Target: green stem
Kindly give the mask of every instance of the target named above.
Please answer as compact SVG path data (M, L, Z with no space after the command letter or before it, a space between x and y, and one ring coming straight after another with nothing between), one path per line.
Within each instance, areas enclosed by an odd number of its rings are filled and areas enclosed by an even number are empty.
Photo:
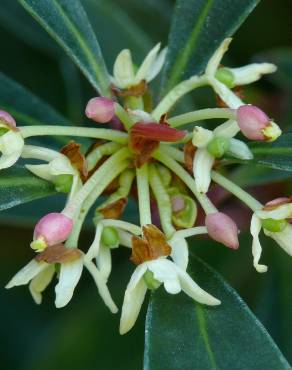
M171 201L169 195L166 190L163 184L154 164L149 166L149 182L157 202L159 212L162 228L167 238L170 239L176 230L172 224L172 210Z
M244 203L251 209L254 211L261 209L264 206L254 198L240 187L217 172L212 170L211 175L211 176L214 182L215 182L227 190L234 195Z
M236 116L232 109L226 108L211 108L209 109L203 109L183 114L170 118L167 120L169 124L173 127L177 127L190 123L203 120L210 119L236 119Z
M30 145L24 145L21 155L22 158L29 158L42 160L48 162L49 162L60 156L62 156L62 154L54 150L38 146Z
M143 226L147 224L151 224L151 220L150 197L149 187L148 174L148 165L146 162L141 168L137 168L136 171L137 184L138 196L139 211L140 217L140 225Z
M99 128L72 127L63 126L43 125L45 126L24 126L19 128L24 139L25 138L36 136L46 136L50 135L63 136L69 136L86 137L90 138L110 140L122 144L126 144L128 140L128 134L115 130Z
M93 205L98 197L101 195L104 190L111 182L116 177L129 166L129 162L124 160L116 165L111 164L111 171L104 174L101 181L97 182L92 190L84 202L82 206L78 208L79 214L75 209L74 218L74 227L66 243L66 247L75 247L78 245L78 241L82 226L87 215L90 209ZM72 213L72 205L69 204L69 211L64 210L63 213L71 215ZM73 201L75 204L78 193L77 194ZM83 187L79 193L82 192L88 181Z
M163 152L167 154L173 158L175 160L179 162L184 163L184 154L181 150L176 148L169 145L165 145L161 144L161 148L163 148Z
M144 106L143 99L141 96L129 96L125 98L125 105L131 109L134 110L138 109L140 110L144 110Z
M120 163L125 159L130 156L130 150L127 148L122 148L103 163L98 169L87 181L84 185L78 192L72 201L67 205L63 211L67 216L73 218L76 212L78 212L84 200L88 197L90 193L95 193L96 189L103 189L107 186L109 182L108 178L112 178L113 173L116 177L117 176L114 172L116 167L119 167Z
M199 193L196 189L196 185L194 180L184 168L166 153L164 153L163 148L155 152L153 156L155 158L162 163L171 170L188 186L191 191L195 196L201 205L204 210L206 214L217 212L216 208L204 193Z
M203 234L207 234L208 232L206 227L202 226L200 227L195 227L187 229L185 229L177 231L176 232L174 236L176 238L185 238L197 235Z
M95 167L98 162L103 156L107 156L112 154L121 149L121 144L113 142L109 142L95 148L86 156L86 160L88 168L89 172L90 171Z
M174 87L161 101L151 114L154 119L158 121L163 114L168 112L179 99L184 95L193 90L197 88L208 84L208 79L204 76L194 76L189 79L184 81L183 81Z
M127 131L132 127L133 123L132 119L131 118L127 112L120 104L116 103L115 104L115 114L119 119L122 123Z

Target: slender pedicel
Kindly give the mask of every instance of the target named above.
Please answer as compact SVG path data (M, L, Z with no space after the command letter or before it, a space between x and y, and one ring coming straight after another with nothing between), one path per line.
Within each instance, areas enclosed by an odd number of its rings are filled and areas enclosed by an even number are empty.
M146 162L141 168L137 168L136 171L137 184L138 194L138 199L140 219L140 225L143 226L149 224L151 224L151 219L150 198L148 172L148 165Z

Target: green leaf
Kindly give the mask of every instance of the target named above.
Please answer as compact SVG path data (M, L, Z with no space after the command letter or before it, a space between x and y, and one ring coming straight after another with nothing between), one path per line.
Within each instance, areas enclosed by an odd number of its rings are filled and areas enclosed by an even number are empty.
M0 211L17 206L18 205L29 202L33 200L43 198L51 195L56 194L56 192L52 184L46 181L36 177L23 167L17 166L4 170L1 170L0 183Z
M160 370L163 363L163 370L174 370L178 369L191 370L245 370L249 369L256 370L292 370L273 341L260 322L254 316L246 305L231 287L217 273L196 257L191 257L189 273L203 288L222 301L222 305L215 307L208 307L196 303L184 294L174 295L167 294L162 287L153 294L149 305L146 322L146 344L144 358L144 370Z
M169 36L167 60L163 72L162 89L165 93L181 80L195 74L200 74L204 69L209 59L213 53L218 47L224 38L231 36L237 29L260 0L177 0Z
M79 0L18 0L25 8L46 30L65 50L85 75L93 86L102 95L109 96L109 78L99 45L93 31L86 14Z

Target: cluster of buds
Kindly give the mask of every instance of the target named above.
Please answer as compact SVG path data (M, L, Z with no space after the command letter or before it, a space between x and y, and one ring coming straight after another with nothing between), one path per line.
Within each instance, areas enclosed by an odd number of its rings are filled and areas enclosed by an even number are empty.
M60 213L52 212L43 217L36 225L31 246L36 254L35 258L12 278L6 288L29 283L31 294L37 303L41 303L42 293L51 281L56 271L59 280L56 286L56 307L63 307L70 301L84 267L90 272L97 286L100 296L113 314L118 310L112 298L107 285L112 269L112 253L122 245L131 251L129 259L137 266L126 289L121 317L120 331L123 335L134 326L147 290L157 290L162 284L168 293L177 294L182 290L195 301L208 305L219 305L220 301L197 285L187 271L189 256L188 237L204 234L234 251L239 247L238 229L234 220L218 210L208 197L208 192L213 180L236 196L253 210L251 233L254 239L252 249L255 268L260 272L266 271L266 266L259 264L261 247L258 236L261 229L291 255L290 238L292 227L288 222L292 216L291 199L280 198L263 206L242 189L215 170L226 156L252 161L253 155L247 142L234 138L240 132L247 140L274 141L281 133L279 127L262 111L257 107L243 103L233 91L233 87L253 82L259 79L261 75L274 72L277 67L267 63L250 65L233 69L220 67L220 62L232 39L226 39L211 58L204 73L182 82L166 94L153 110L147 102L151 93L149 84L162 68L167 50L160 51L160 43L153 48L136 71L129 49L121 51L116 60L110 87L112 97L94 97L87 104L85 115L97 124L105 124L109 127L29 126L17 127L13 118L6 112L0 110L0 149L2 153L0 169L10 167L21 157L25 159L36 159L46 163L25 165L33 174L53 183L57 191L67 193L66 203ZM183 95L201 86L210 86L225 104L226 108L208 108L172 116L171 109ZM72 140L59 151L25 143L29 136L58 135L73 137L87 137L95 140L91 146L85 150ZM87 251L78 248L78 242L84 219L102 194L105 200L96 207L93 220L95 235ZM130 195L137 200L139 208L139 225L123 221L122 217ZM209 119L224 119L223 123L211 130L198 126L195 122ZM197 225L198 204L205 213L204 224ZM190 131L177 129L186 124L194 124Z

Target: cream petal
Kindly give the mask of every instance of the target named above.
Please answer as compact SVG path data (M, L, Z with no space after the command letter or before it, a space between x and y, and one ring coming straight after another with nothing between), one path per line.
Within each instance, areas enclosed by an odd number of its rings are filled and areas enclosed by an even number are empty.
M39 165L25 165L26 168L35 175L39 177L48 181L52 181L52 176L50 173L50 169L48 164L41 164Z
M102 276L104 277L105 281L107 281L111 272L112 266L111 252L110 248L109 248L102 245L101 244L99 252L96 258L97 265L99 269Z
M177 265L184 270L186 270L188 265L189 253L187 241L183 238L176 238L175 236L169 240L168 243L171 247L172 248L171 257L175 264Z
M44 291L51 281L55 272L55 267L52 263L52 265L50 265L35 277L32 279L29 285L29 289L34 300L36 304L41 304L42 300L42 292Z
M259 264L260 256L261 258L262 248L259 239L259 234L262 226L261 224L261 220L255 215L257 214L253 214L251 221L250 231L253 238L252 247L253 260L253 264L255 268L259 273L263 273L267 271L267 267L268 266Z
M275 233L270 232L266 230L264 230L265 234L268 236L269 236L274 239L285 252L291 256L292 256L292 225L288 224L283 231Z
M234 77L234 85L240 86L252 83L260 79L263 75L267 74L274 73L277 69L276 65L269 63L253 63L251 64L237 68L227 68L230 70Z
M199 126L195 126L193 130L193 134L192 143L195 147L199 148L203 148L212 140L214 136L212 131Z
M3 154L0 159L0 170L3 169L8 168L12 166L17 162L21 155L21 152L14 152L14 153L9 155L5 155Z
M208 63L205 71L206 75L209 75L214 76L217 70L224 55L228 49L229 46L232 40L232 38L225 38L223 41L214 53L210 59Z
M131 278L126 290L123 303L120 324L120 334L124 334L130 330L134 325L136 321L140 311L142 304L144 300L147 289L145 282L143 280L143 276L147 269L145 262L136 268Z
M134 71L131 53L129 49L123 49L118 55L115 61L113 69L114 80L113 82L118 86L116 87L125 88L132 84L134 79Z
M193 299L200 303L208 305L219 305L221 302L217 299L205 291L201 288L200 288L198 284L194 282L188 274L177 266L175 266L175 268L179 277L180 282L182 290L189 296Z
M76 286L80 279L82 273L83 267L83 258L80 258L72 262L66 263L61 264L60 274L59 277L59 281L55 288L56 297L55 301L55 305L57 308L61 308L67 305L73 296L74 290Z
M242 105L243 105L243 103L226 85L220 82L216 79L211 77L209 77L209 83L213 88L217 95L219 95L221 99L225 102L226 105L230 108L236 109Z
M113 301L105 281L103 277L100 272L92 261L87 261L89 260L84 259L84 265L87 269L93 278L95 282L98 289L98 291L106 306L109 308L112 313L116 313L118 312L118 308L117 307Z
M229 150L228 148L228 153L237 158L244 160L249 160L253 159L253 155L251 151L247 145L242 141L237 139L231 138L229 144L230 142Z
M100 241L103 228L103 226L101 222L99 222L96 228L95 237L84 258L90 261L94 258L99 254L100 245Z
M159 43L154 47L152 48L145 58L138 70L135 76L135 84L136 84L143 80L147 80L148 81L147 77L155 60L159 51L160 47L160 43Z
M149 71L146 78L148 83L149 82L152 81L159 73L161 70L164 64L167 52L167 47L165 47L159 54L149 70Z
M120 241L120 245L130 248L132 248L132 234L123 230L118 230L118 233Z
M276 220L280 220L292 217L292 204L290 203L286 203L288 204L283 204L276 207L275 209L271 210L260 210L256 212L257 216L262 219L264 219L271 218Z
M6 286L6 289L9 289L15 286L25 285L32 279L40 273L49 266L47 263L43 262L37 262L37 261L33 259L25 266L19 271L17 273L9 282Z
M211 172L214 162L214 157L210 155L206 149L198 149L195 154L195 155L193 163L193 172L196 185L196 190L201 193L205 193L208 191L211 181Z
M49 165L51 175L56 176L65 174L74 175L75 175L77 171L73 168L70 161L66 156L62 155L59 156L49 163Z
M149 270L153 272L154 278L164 284L165 289L168 293L172 294L176 294L180 292L181 291L181 287L179 281L177 273L174 267L174 263L164 258L162 258L155 260L146 262L146 264Z
M3 154L4 155L9 156L14 154L15 153L21 153L24 146L24 141L20 133L12 131L8 131L8 132L1 136L0 139L0 150Z

